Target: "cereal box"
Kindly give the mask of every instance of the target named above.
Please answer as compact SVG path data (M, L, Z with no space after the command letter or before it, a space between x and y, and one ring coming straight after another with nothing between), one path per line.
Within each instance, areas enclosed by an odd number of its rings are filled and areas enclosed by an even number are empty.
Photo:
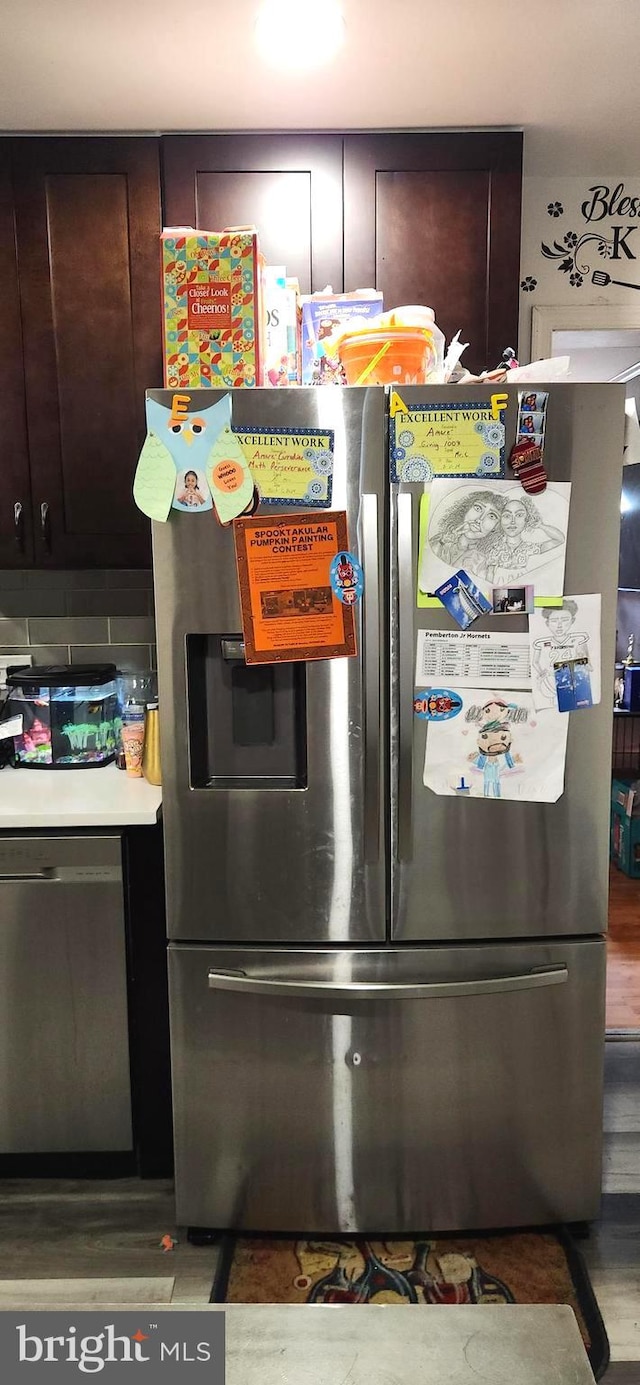
M170 228L162 232L162 272L164 327L164 383L167 388L208 388L253 387L262 383L263 294L262 289L263 262L255 229L228 229L220 233L183 228Z
M302 322L302 385L311 385L333 383L346 385L346 378L343 373L339 360L328 355L323 346L323 338L330 335L338 328L352 319L358 319L360 326L367 325L365 321L378 316L383 310L383 295L373 290L360 290L349 294L333 294L328 291L322 294L303 296L301 300Z
M272 386L291 386L300 384L298 333L298 305L299 287L297 279L287 278L285 267L266 266L264 279L266 311L266 330L264 360L264 384Z

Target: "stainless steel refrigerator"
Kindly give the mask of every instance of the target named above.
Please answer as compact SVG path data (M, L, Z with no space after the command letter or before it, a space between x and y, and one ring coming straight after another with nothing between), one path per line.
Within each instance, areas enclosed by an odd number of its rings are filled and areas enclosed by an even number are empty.
M358 657L261 668L244 665L233 536L209 514L172 513L169 524L153 524L167 889L177 1215L188 1226L310 1232L408 1232L583 1221L596 1215L599 1206L612 682L625 389L614 385L551 386L544 460L551 479L572 482L565 592L602 592L602 702L570 718L564 795L555 803L488 802L436 796L422 785L426 724L412 713L417 628L452 628L447 612L416 608L419 485L389 484L387 398L382 388L236 391L232 419L237 426L330 427L336 434L332 508L347 510L351 545L365 568L364 598L357 608ZM488 387L403 390L407 403L450 398L487 400ZM500 629L526 630L526 617L502 616ZM507 452L514 436L516 405L508 413ZM490 615L473 629L496 628Z

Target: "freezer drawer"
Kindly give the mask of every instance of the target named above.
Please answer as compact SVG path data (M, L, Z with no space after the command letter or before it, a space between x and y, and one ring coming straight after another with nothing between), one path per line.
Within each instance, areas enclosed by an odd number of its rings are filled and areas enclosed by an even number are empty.
M600 1190L605 948L602 939L571 942L337 951L238 950L176 945L169 948L178 1221L191 1225L303 1232L372 1231L393 1233L535 1224L588 1219L597 1214Z
M130 1150L132 1146L124 914L120 835L1 837L0 845L0 1154Z

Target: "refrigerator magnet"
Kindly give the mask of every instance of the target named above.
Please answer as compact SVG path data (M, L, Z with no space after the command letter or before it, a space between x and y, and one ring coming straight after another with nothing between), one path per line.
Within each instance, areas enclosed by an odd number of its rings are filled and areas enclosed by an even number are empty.
M462 700L458 694L451 690L434 688L435 689L417 690L414 695L414 715L419 718L430 721L439 721L448 720L458 715L462 708Z
M332 562L329 575L331 588L338 600L347 605L353 605L362 598L364 587L364 577L362 568L357 558L349 552L341 552L335 556Z
M541 494L546 490L548 479L542 460L542 435L534 435L528 438L519 435L518 440L512 449L509 459L509 464L525 491L531 494ZM540 436L540 441L536 440Z
M467 572L460 569L443 584L435 589L435 596L439 599L463 630L468 628L479 616L492 612L492 606L483 593L472 581Z
M590 666L588 658L569 659L554 664L554 671L558 710L562 712L569 712L591 708L593 704L590 673Z

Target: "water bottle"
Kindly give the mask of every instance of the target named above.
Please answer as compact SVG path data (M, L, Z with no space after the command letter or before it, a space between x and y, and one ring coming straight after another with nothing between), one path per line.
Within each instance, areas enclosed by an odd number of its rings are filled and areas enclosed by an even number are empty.
M149 783L160 786L161 782L160 748L159 741L159 714L157 702L147 703L145 728L144 751L142 768L144 776Z

